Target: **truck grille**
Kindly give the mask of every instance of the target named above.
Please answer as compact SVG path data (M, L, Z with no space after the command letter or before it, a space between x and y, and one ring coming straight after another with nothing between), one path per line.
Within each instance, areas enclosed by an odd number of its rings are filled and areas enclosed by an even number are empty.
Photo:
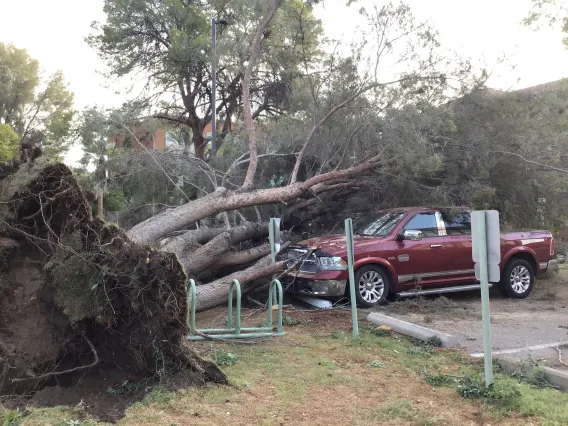
M293 264L293 263L299 259L303 259L303 263L299 264L300 268L299 272L315 274L318 270L317 258L313 252L306 258L305 258L309 251L306 249L292 248L287 251L286 256L287 262L285 267L290 268Z

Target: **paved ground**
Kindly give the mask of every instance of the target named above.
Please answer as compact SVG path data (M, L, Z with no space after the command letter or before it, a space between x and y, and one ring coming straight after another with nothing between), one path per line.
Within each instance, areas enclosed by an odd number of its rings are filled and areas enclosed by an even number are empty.
M568 346L568 265L564 264L556 276L537 280L532 294L525 300L515 300L502 298L497 290L491 290L490 302L493 350L495 354L512 351L514 356L525 357L530 355L534 359L547 358L553 366L563 366L558 360L558 350L554 347L565 342ZM450 294L444 297L413 299L395 302L380 311L405 320L454 335L471 354L483 352L480 292L469 292L458 294ZM566 361L568 364L568 349L564 349ZM553 343L553 348L542 348Z

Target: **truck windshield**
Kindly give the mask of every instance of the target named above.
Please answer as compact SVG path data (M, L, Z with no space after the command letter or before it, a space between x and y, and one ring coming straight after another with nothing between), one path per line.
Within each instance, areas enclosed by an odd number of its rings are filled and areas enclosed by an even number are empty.
M381 213L379 212L366 215L357 221L354 225L354 233L359 235L376 236L388 236L404 216L404 212L385 212Z

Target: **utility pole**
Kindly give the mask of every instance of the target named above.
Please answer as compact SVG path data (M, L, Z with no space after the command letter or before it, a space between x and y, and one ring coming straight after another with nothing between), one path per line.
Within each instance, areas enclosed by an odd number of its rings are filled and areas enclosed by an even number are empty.
M212 149L211 153L213 157L216 155L217 148L216 131L217 130L216 126L216 25L219 24L227 25L228 21L225 19L217 19L214 17L212 17L211 43L212 49L212 79L211 102L211 111L212 117L211 121L212 127Z

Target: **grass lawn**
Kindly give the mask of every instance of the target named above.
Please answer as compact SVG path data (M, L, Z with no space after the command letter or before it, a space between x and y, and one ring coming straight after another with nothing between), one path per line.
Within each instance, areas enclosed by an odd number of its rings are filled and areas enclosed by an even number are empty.
M471 359L461 351L445 350L417 343L399 336L381 335L361 321L361 339L355 343L351 342L349 312L334 311L318 313L287 313L300 323L287 327L284 337L253 345L236 345L207 342L192 344L202 355L226 364L222 367L233 385L224 387L214 386L183 389L173 392L158 387L148 392L144 400L131 406L119 425L284 425L369 425L374 424L399 425L568 425L568 395L549 388L539 388L518 379L496 374L495 386L490 393L480 386L482 363ZM81 407L58 407L42 409L31 408L21 417L12 411L0 419L0 425L13 426L51 425L72 426L104 424L91 419ZM259 317L249 320L259 322Z

